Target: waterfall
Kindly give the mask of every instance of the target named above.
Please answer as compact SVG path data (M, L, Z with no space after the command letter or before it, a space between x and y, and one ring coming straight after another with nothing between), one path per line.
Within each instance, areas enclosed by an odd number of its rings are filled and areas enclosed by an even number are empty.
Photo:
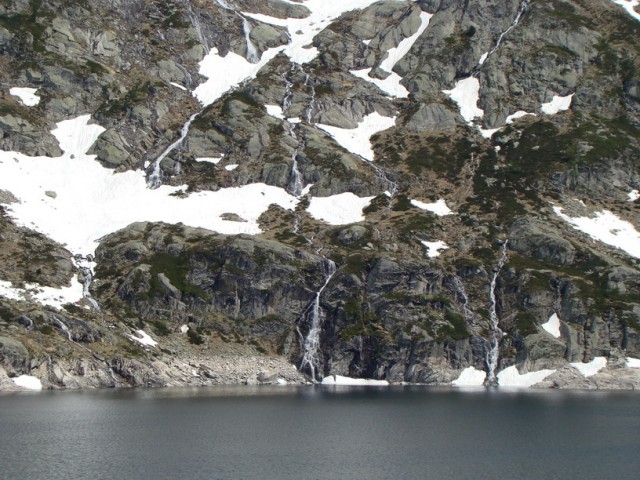
M260 56L257 49L251 40L250 35L252 28L247 18L239 14L237 15L242 18L243 24L243 30L246 43L246 50L247 60L252 63L258 63L260 60Z
M528 5L530 2L530 0L522 0L515 18L509 27L505 31L501 33L494 47L484 56L480 62L482 65L490 55L491 56L500 46L505 36L517 26Z
M292 91L293 83L288 79L286 72L282 75L285 85L285 94L282 103L282 107L283 115L287 118L287 112L290 107L292 103L293 95ZM292 64L291 73L295 70L295 64Z
M186 7L187 13L192 24L192 25L196 31L198 38L200 42L203 46L207 55L209 52L209 47L205 37L202 32L202 27L200 21L198 17L193 10L190 0L183 0Z
M500 258L498 264L495 268L494 274L491 280L490 285L489 297L490 303L489 313L492 330L491 339L489 343L489 347L486 353L486 361L488 369L485 385L497 385L496 373L499 355L499 343L503 333L499 326L499 319L497 313L497 306L496 289L497 279L507 259L507 252L508 240L505 240L502 246Z
M336 271L336 266L334 262L325 258L325 264L324 266L326 271L324 283L317 292L311 310L311 322L309 331L303 345L304 352L300 367L301 371L307 369L313 382L318 380L317 375L321 366L319 357L320 343L320 337L322 325L324 319L320 304L321 294L327 286Z
M308 107L305 113L305 118L308 123L312 123L312 119L315 108L316 94L315 86L311 80L310 75L305 73L305 77L304 84L306 87L310 87L311 93Z
M291 170L289 183L287 189L293 196L298 197L302 194L302 191L304 187L303 183L302 176L298 168L297 158L298 151L297 148L292 157L292 166Z
M66 333L67 337L71 342L76 343L73 338L71 333L67 326L58 316L54 315L52 317L53 319L58 325L63 332Z
M178 140L177 140L168 147L162 153L152 164L153 169L147 180L147 187L150 189L156 189L162 185L162 178L160 165L163 159L182 144L188 133L192 123L201 112L201 111L193 114L183 126L181 130L181 134Z
M83 291L82 289L83 296L96 311L100 311L100 307L97 301L92 296L90 292L90 287L93 281L93 274L92 265L94 261L93 255L90 254L85 257L79 254L74 256L74 261L84 278L83 282Z
M465 289L464 284L458 276L454 276L452 280L452 284L454 288L458 301L462 303L462 307L463 315L466 321L469 321L473 319L473 313L469 307L469 299Z

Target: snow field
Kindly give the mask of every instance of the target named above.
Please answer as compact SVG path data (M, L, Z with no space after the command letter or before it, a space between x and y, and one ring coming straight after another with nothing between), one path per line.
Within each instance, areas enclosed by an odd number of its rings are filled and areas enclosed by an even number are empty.
M570 364L575 368L585 377L590 377L598 373L599 371L607 366L607 359L604 357L596 357L589 362L585 363L580 362L572 363Z
M552 374L556 372L556 370L544 369L539 371L522 374L517 370L516 366L510 366L497 374L498 383L500 387L507 387L528 388L542 381Z
M483 386L486 376L486 372L476 369L471 366L466 368L465 368L457 379L451 382L452 386L465 387L476 387Z
M560 320L556 313L553 313L549 318L547 322L541 325L543 329L556 338L558 338L561 336L560 329Z
M385 380L380 380L353 378L337 375L332 375L323 378L322 385L352 386L388 386L389 382Z
M310 215L314 218L325 222L331 225L341 225L360 222L364 220L363 209L368 206L374 197L359 197L349 191L344 193L326 197L313 197L307 210Z
M9 90L9 92L11 95L19 97L20 101L26 106L34 106L38 105L40 101L40 97L36 93L38 89L34 88L22 87L14 87Z
M449 246L445 242L441 241L430 242L426 241L421 241L422 245L426 247L426 255L430 258L434 258L439 257L444 250L449 249Z
M25 389L37 391L42 390L43 387L41 381L37 378L33 376L25 375L21 375L17 377L11 379L17 385Z
M138 336L128 334L127 336L133 341L137 342L144 346L156 347L159 343L153 339L143 330L137 330L136 332Z

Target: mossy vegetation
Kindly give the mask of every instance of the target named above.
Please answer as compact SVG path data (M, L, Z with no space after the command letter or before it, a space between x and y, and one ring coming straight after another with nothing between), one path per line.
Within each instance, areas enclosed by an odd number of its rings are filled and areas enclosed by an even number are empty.
M147 259L143 262L151 265L150 271L151 275L150 284L153 292L161 292L165 291L157 278L157 274L163 274L168 278L172 285L182 292L183 295L192 296L207 300L208 297L204 291L190 282L188 278L190 267L189 253L183 253L177 256L166 253L158 253Z

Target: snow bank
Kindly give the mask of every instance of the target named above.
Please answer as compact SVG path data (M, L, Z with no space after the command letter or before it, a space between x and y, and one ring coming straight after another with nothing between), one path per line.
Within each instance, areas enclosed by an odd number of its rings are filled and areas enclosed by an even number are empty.
M431 203L425 203L417 200L411 199L410 202L412 205L423 210L429 211L439 216L445 216L450 215L454 213L446 204L445 199L439 199L438 201Z
M285 120L282 107L278 105L274 105L268 104L266 105L265 105L267 112L269 115L282 120Z
M435 258L440 256L443 250L450 248L445 242L441 241L430 242L426 241L420 241L426 247L427 251L426 253L429 258Z
M556 370L550 370L546 369L534 372L524 373L526 374L520 374L515 365L502 370L497 376L499 387L515 387L528 388L542 381L552 374L556 372Z
M607 366L607 359L604 357L596 357L588 363L577 362L569 364L578 370L585 377L589 377L594 375Z
M380 69L391 74L383 80L371 77L369 75L372 69L353 70L350 73L369 82L374 84L383 91L393 97L400 98L408 98L409 92L401 83L402 77L392 70L395 66L411 49L417 40L427 28L430 20L433 15L426 12L421 12L420 17L421 23L417 31L412 35L404 39L395 47L387 51L387 55L380 65Z
M524 111L520 110L511 115L507 116L505 123L510 125L514 121L525 116L529 115L536 116L536 114L535 113L531 113Z
M451 90L443 90L443 92L451 98L459 107L460 114L469 125L476 118L482 118L484 115L484 111L476 106L479 99L479 91L480 85L478 79L472 76L456 82L455 87Z
M543 103L541 106L541 111L548 115L553 115L559 113L557 112L568 110L572 102L572 98L574 94L569 95L564 97L554 95L552 100L547 103Z
M359 379L335 375L325 377L322 381L322 385L334 385L357 386L388 386L389 382L385 380Z
M627 357L625 362L627 367L630 368L640 368L640 359L638 359L631 357Z
M223 168L227 171L232 171L238 168L239 165L237 164L230 164L228 165L227 165Z
M89 115L68 121L60 122L53 132L65 153L58 158L30 157L19 153L0 151L0 189L11 191L20 202L7 205L6 209L18 224L38 231L66 246L72 253L85 255L94 251L100 238L135 222L141 221L179 223L224 234L259 234L258 218L272 203L292 211L299 201L283 189L263 184L250 184L240 187L226 188L213 192L207 191L192 193L186 199L171 195L187 188L164 186L154 190L147 189L144 172L134 171L115 173L94 161L95 156L85 154L104 128L88 124ZM222 219L223 213L235 213L248 222L235 222ZM56 198L47 197L46 191L56 192Z
M143 330L137 330L138 337L131 335L127 335L130 339L139 343L146 346L156 347L158 343L154 340Z
M342 225L359 222L364 220L363 209L368 206L374 197L359 197L349 191L344 193L326 197L313 197L307 210L312 217L332 225Z
M640 21L640 14L633 8L640 6L640 0L611 0L615 3L623 7L627 12L630 15L637 20Z
M42 385L41 380L33 376L25 375L21 375L12 379L12 381L18 386L22 387L26 389L37 391L42 390Z
M71 281L72 285L68 287L57 288L44 286L34 283L29 283L25 284L25 288L12 287L10 282L0 280L0 296L14 300L28 300L35 301L43 305L52 307L57 309L61 309L63 305L80 301L83 297L83 285L76 281L74 276Z
M632 202L635 201L640 198L640 191L638 190L632 190L632 191L628 193L628 201Z
M374 134L388 129L394 126L396 117L385 117L375 112L363 117L363 121L359 123L357 128L353 129L347 129L321 124L316 125L327 133L339 144L349 151L359 156L368 161L374 161L374 153L370 141L370 137Z
M195 161L198 162L212 163L212 164L216 165L225 157L221 156L219 157L203 157L195 158Z
M464 387L471 386L483 386L486 376L486 372L476 369L471 366L466 368L465 368L457 379L450 383L454 386Z
M609 245L619 248L635 258L640 258L640 233L636 230L632 224L621 219L609 211L605 210L599 212L595 212L595 217L570 217L563 213L563 207L553 206L554 213L570 224L575 228L589 235L593 238Z
M558 338L561 336L560 329L560 320L556 313L553 313L549 318L547 322L541 325L543 329L556 338Z
M39 90L35 88L21 87L14 87L9 90L11 95L19 97L20 101L26 106L33 106L38 105L40 101L40 97L34 94Z

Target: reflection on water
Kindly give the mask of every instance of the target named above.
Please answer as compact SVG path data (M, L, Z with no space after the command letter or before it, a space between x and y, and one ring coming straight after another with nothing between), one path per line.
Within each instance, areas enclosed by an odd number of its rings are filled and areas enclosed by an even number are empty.
M424 479L514 479L595 478L635 479L640 465L637 454L640 448L640 397L634 392L509 391L492 389L453 390L449 388L417 387L232 386L191 389L121 390L0 395L0 444L4 445L0 477L10 479L128 478L143 479Z

